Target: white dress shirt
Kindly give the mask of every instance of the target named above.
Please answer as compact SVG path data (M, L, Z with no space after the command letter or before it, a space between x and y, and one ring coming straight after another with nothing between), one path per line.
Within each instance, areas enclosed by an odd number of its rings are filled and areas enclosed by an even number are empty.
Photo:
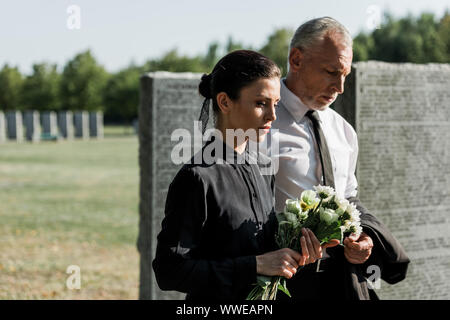
M299 198L301 193L306 189L312 189L316 185L322 184L322 169L319 156L317 143L316 143L311 120L305 116L308 109L297 96L287 88L282 78L281 83L281 100L278 105L276 113L277 118L272 124L272 129L279 129L278 133L274 130L267 138L267 153L278 165L275 177L275 189L276 209L279 213L283 209L287 198ZM348 122L334 110L328 108L323 111L318 111L323 132L325 136L330 153L334 176L336 193L341 197L346 198L357 195L357 182L355 173L358 151L358 145L356 132ZM278 142L278 148L270 147L277 145Z

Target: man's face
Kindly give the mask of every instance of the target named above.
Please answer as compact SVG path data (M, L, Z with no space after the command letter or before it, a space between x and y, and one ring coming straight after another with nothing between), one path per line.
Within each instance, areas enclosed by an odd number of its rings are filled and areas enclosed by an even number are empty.
M288 86L302 101L305 105L314 110L325 110L344 90L344 83L346 76L351 72L352 54L352 48L344 44L342 35L336 34L329 34L320 42L305 50L293 48L290 54L290 69L288 79L291 78Z

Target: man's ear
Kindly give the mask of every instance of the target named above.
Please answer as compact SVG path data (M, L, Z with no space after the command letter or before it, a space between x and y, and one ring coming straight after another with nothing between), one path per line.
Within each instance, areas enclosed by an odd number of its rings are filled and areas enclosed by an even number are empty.
M302 52L299 48L294 48L296 47L292 48L289 54L289 60L290 70L294 71L298 71L302 66L303 60L304 60L304 56Z
M216 95L217 103L217 104L219 108L223 114L227 114L231 111L232 103L231 99L228 96L225 92L221 92Z

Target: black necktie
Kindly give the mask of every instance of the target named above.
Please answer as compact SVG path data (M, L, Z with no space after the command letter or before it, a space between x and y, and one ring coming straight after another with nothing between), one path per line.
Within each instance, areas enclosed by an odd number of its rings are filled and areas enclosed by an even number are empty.
M333 173L333 169L330 155L326 140L320 124L320 119L317 111L309 110L305 115L312 121L313 125L314 133L318 146L321 163L322 167L323 175L323 185L328 186L335 188L334 178Z

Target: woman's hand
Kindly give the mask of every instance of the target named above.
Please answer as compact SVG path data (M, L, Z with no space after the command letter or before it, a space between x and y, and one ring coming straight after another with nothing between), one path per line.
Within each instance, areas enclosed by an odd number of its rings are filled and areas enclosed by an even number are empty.
M283 276L287 278L291 278L296 272L299 265L297 261L299 261L301 257L299 253L291 249L287 248L283 248L278 250L266 253L262 255L256 256L257 268L257 273L262 275L271 276Z
M336 239L333 239L328 242L321 245L317 238L311 230L303 227L301 231L303 236L300 239L301 246L302 252L301 254L302 258L299 262L300 265L304 265L317 262L316 261L322 258L323 253L323 249L330 247L334 247L340 243L340 241Z
M288 248L285 248L267 253L256 257L257 265L257 273L260 274L270 276L283 276L290 279L296 273L299 266L303 266L307 264L313 263L322 258L323 249L329 247L333 247L339 244L339 240L334 239L322 245L321 245L312 231L306 228L301 229L303 235L300 239L302 254Z

